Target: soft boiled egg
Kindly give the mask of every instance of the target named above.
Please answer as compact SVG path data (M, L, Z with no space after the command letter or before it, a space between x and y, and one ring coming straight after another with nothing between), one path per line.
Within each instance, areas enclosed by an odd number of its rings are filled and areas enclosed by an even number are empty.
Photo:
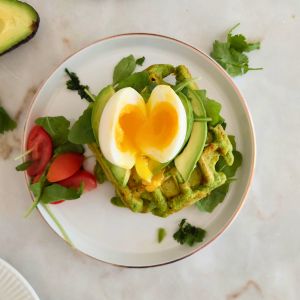
M147 181L151 181L152 175L147 162L150 159L160 163L165 163L173 159L181 149L185 139L187 123L185 109L180 99L171 87L166 85L159 85L153 89L147 104L137 91L130 87L124 88L115 93L109 100L104 109L100 120L99 129L99 142L101 150L106 159L115 165L129 170L135 166L137 172L141 178Z

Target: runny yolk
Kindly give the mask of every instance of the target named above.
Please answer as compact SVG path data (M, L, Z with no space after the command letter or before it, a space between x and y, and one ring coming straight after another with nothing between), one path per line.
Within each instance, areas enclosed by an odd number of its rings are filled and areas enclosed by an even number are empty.
M148 148L154 148L162 150L169 146L175 137L178 131L178 116L174 107L168 102L159 102L151 111L147 108L147 117L144 113L138 106L129 104L125 106L120 115L118 127L116 127L115 136L118 148L123 152L129 151L135 154L143 154L143 149Z

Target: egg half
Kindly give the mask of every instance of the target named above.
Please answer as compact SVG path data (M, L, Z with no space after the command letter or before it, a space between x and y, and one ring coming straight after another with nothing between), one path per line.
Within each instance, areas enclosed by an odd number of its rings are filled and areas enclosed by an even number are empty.
M101 150L106 159L115 165L129 170L135 166L136 170L140 177L147 181L151 181L152 173L148 166L148 158L160 163L168 162L173 159L179 152L184 142L187 123L185 109L179 97L170 86L164 85L159 85L153 89L147 104L137 91L130 87L124 88L115 93L109 100L104 109L100 120L98 137Z

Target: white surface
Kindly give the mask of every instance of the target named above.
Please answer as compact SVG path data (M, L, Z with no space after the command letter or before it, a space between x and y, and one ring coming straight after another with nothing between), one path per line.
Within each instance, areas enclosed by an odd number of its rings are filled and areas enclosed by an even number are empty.
M176 1L127 1L65 0L39 1L28 1L35 5L41 16L41 27L36 37L31 42L0 58L0 100L14 116L22 107L18 131L0 138L0 156L7 157L12 146L13 152L6 160L0 159L0 256L14 265L28 280L43 300L67 299L81 300L116 299L230 299L298 299L298 283L300 276L300 242L298 230L300 225L299 192L299 126L300 97L299 90L300 66L299 54L300 38L300 4L298 0L279 1L267 0L239 1L210 1L190 0ZM246 204L232 226L217 241L197 254L177 263L152 269L122 269L98 262L70 249L49 227L36 212L28 219L21 218L28 205L28 197L22 174L15 172L13 157L19 153L19 144L25 114L32 91L67 55L97 39L108 35L133 31L150 31L172 36L194 45L209 53L213 40L223 38L225 30L238 22L243 22L238 30L253 39L262 39L262 49L249 54L251 66L264 66L264 71L251 72L235 80L247 100L253 116L256 133L258 154L254 182Z
M32 288L22 275L19 272L6 262L0 258L0 300L40 300Z
M132 53L137 57L144 55L148 58L143 67L162 62L175 65L183 64L188 66L194 77L200 75L204 78L200 83L203 88L207 88L208 96L220 101L223 107L222 114L228 125L226 129L228 133L236 136L237 147L243 154L243 164L237 174L237 180L231 186L228 195L222 204L210 214L201 212L194 206L183 210L166 218L161 218L148 214L134 214L127 209L121 209L111 205L110 200L114 193L113 187L108 184L98 186L97 190L90 193L83 194L80 200L68 202L58 205L49 207L66 231L76 249L103 261L118 265L142 267L161 264L176 260L193 253L197 249L209 243L217 237L231 221L241 206L249 187L253 171L255 152L253 130L249 115L243 99L230 79L221 68L205 55L183 44L167 38L145 35L131 35L110 39L96 43L82 50L64 62L51 76L45 83L39 92L30 112L24 136L27 136L36 118L42 116L53 116L62 115L72 120L77 119L88 105L86 101L82 101L76 93L68 91L65 86L66 77L64 73L65 67L74 71L89 84L96 94L111 80L113 68L120 59ZM177 230L179 222L184 217L191 223L205 229L207 233L202 243L191 247L179 245L171 236ZM156 234L159 227L164 227L168 232L167 237L161 245L157 243ZM59 230L44 209L40 207L41 212L49 224L60 234ZM102 73L101 78L97 77L100 69Z

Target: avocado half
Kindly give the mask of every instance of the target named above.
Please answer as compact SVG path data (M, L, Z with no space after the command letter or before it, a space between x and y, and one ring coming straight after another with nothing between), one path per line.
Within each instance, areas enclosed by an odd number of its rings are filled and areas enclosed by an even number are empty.
M7 52L30 40L36 33L38 29L40 19L38 14L34 8L28 4L20 1L14 0L0 0L0 56Z

